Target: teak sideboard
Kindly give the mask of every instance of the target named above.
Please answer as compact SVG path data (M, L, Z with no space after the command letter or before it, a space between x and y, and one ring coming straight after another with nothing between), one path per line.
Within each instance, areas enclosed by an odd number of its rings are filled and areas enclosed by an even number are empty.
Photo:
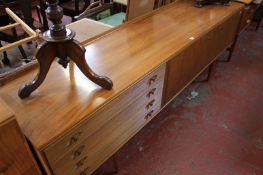
M243 10L243 4L231 2L229 6L219 6L213 5L195 9L193 0L178 0L178 1L131 21L96 38L85 42L86 58L91 68L101 75L106 75L112 79L114 86L112 90L104 90L90 81L72 64L66 69L61 68L58 64L53 64L45 81L39 89L28 98L22 101L16 93L21 85L31 80L37 74L37 69L30 71L0 87L0 97L14 113L16 119L22 131L29 141L36 160L41 164L41 170L47 174L62 175L79 175L90 174L115 153L132 137L142 128L204 70L214 61L218 55L232 44L239 30L239 25Z

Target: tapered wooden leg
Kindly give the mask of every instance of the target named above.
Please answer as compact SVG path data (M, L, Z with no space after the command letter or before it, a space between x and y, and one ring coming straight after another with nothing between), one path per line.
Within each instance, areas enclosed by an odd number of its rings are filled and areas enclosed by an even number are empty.
M237 36L230 48L228 57L226 61L227 62L229 62L231 60L235 47L237 39Z
M26 63L30 62L30 60L29 62L26 54L25 51L22 46L18 46L19 49L22 56Z
M201 80L196 80L193 82L197 83L201 83L209 81L209 79L210 79L213 66L214 62L212 63L211 63L207 69L207 74L205 79Z
M229 52L227 59L223 60L217 60L217 62L229 62L231 59L235 48L238 37L238 35L236 35L234 40L232 44L228 49L227 47L227 51Z
M67 54L73 62L75 62L78 67L82 72L83 74L89 78L89 79L103 88L108 90L112 89L113 85L112 81L107 77L97 75L88 65L85 58L85 49L84 47L80 45L80 43L75 40L72 41L67 43L67 47L66 48Z
M119 169L119 162L118 153L115 153L112 157L114 169L115 169L114 173L118 173Z
M40 7L37 6L35 9L36 9L37 15L40 23L42 24L42 19L40 13Z
M18 93L19 97L23 99L29 96L30 96L31 93L41 85L45 78L54 59L56 55L56 51L55 48L57 48L53 46L53 43L49 43L45 42L43 44L39 46L36 55L36 59L38 60L39 66L39 72L32 82L28 83L21 87Z

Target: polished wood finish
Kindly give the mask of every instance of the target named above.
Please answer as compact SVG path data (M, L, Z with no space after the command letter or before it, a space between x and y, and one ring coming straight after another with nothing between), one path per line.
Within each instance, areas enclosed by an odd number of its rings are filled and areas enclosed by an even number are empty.
M167 75L166 90L165 99L164 103L166 104L182 91L186 86L202 72L206 69L207 66L215 60L217 55L222 51L226 49L234 40L238 27L239 22L241 17L240 11L237 11L234 15L229 18L224 20L221 24L209 31L206 35L201 37L195 42L186 50L179 55L172 59L168 62Z
M109 158L140 129L152 119L159 111L161 107L162 91L164 83L165 65L162 66L143 79L141 82L135 85L103 108L95 113L92 118L82 123L82 125L72 131L69 135L65 136L62 140L50 146L45 150L45 157L48 159L49 163L53 170L54 174L62 175L71 175L78 174L85 170L87 174L91 173L100 165ZM156 92L149 97L147 95L149 90L155 88Z
M71 174L75 165L81 168L77 171L89 174L111 156L149 121L155 116L159 109L175 96L188 84L207 66L213 61L216 56L230 44L234 37L234 29L236 29L243 5L232 2L229 7L219 6L209 6L200 9L193 7L194 1L180 0L164 7L130 21L86 43L86 59L91 68L95 69L100 74L107 74L115 83L112 90L107 91L87 79L73 63L66 70L62 69L56 64L52 64L49 74L41 87L26 100L20 100L15 93L20 84L25 82L37 72L33 71L7 84L0 89L0 96L15 112L20 126L25 134L40 152L43 160L46 160L47 166L59 175L64 168L68 168ZM160 70L166 70L166 75L162 74L154 76ZM210 43L209 47L204 49L204 41ZM162 89L157 82L165 82ZM68 161L73 156L78 156L76 160ZM84 158L89 152L92 159ZM163 92L163 104L159 107ZM119 132L124 131L122 136L118 137ZM144 101L145 96L152 98ZM179 83L170 84L173 80ZM155 82L158 86L151 87ZM229 30L229 34L223 31ZM124 120L127 114L128 119Z
M205 35L234 13L242 8L242 5L233 2L229 7L211 6L201 9L197 9L191 6L192 2L186 1L180 1L161 8L153 13L126 24L93 41L87 43L86 50L87 50L86 57L89 64L101 74L108 74L115 83L113 91L105 91L85 78L75 66L64 70L55 64L51 66L50 73L46 81L34 95L28 100L22 101L17 97L16 92L20 84L31 78L37 71L33 71L1 87L0 95L11 107L16 112L18 121L28 138L39 148L43 148L64 134L68 130L79 123L85 118L89 118L92 113L103 106L114 98L118 97L123 91L127 89L140 80L160 64L170 60L181 53L186 48L190 46L195 41L188 39L191 37L198 38ZM193 16L198 16L198 20L185 20ZM143 32L144 40L140 37ZM48 111L45 105L49 106ZM144 24L139 26L137 23ZM45 111L40 113L38 111ZM159 26L165 26L161 28Z
M37 166L33 156L31 153L27 144L27 142L18 125L15 118L15 115L11 109L1 100L0 101L0 157L0 174L7 175L41 175L41 173Z

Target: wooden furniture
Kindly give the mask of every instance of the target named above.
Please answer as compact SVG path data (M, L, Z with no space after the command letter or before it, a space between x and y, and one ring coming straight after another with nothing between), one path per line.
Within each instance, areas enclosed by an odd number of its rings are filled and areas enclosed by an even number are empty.
M67 68L68 64L70 60L74 62L86 77L87 77L92 81L107 90L111 90L113 85L112 81L107 77L97 75L88 65L85 59L85 48L76 40L74 40L75 32L69 29L66 29L62 23L63 13L62 9L58 5L57 0L47 0L48 4L48 7L46 11L47 15L53 24L51 26L48 31L43 34L43 38L44 42L38 47L35 57L39 64L39 71L36 77L29 83L23 85L20 89L18 93L20 98L24 98L29 97L31 93L37 89L43 82L47 74L54 59L58 57L58 62L62 67Z
M86 59L90 66L100 74L106 74L113 80L114 86L112 90L108 91L91 82L73 64L66 69L62 69L56 64L52 64L50 71L44 83L29 99L21 100L17 95L17 91L20 85L33 77L37 71L30 72L8 83L0 89L0 96L11 108L15 113L18 122L23 132L31 142L39 160L42 164L47 174L62 175L77 175L90 174L117 151L190 83L208 66L215 60L217 55L230 45L235 38L241 16L243 5L232 1L228 7L222 6L207 6L203 8L194 8L194 1L181 0L130 21L86 43Z
M32 15L32 8L36 8L38 17L40 22L44 23L43 24L44 29L46 29L48 28L48 24L47 19L45 13L45 0L2 0L0 3L0 16L6 15L5 10L6 6L14 11L21 11L21 13L24 19L25 23L29 25L32 28L34 28L33 21L34 21ZM40 15L40 13L43 19L42 21ZM1 3L3 3L4 1L5 5Z
M11 43L4 46L1 45L0 49L0 53L2 53L3 52L5 57L7 57L6 51L9 49L16 47L18 47L23 56L26 57L26 56L22 47L22 44L35 40L38 38L38 34L34 31L23 21L14 13L8 8L5 8L6 12L14 22L14 23L4 26L0 27L0 32L3 31L11 29L13 30L14 34L16 34L15 31L14 27L21 26L21 28L30 36L17 41L14 38L14 42L12 42L13 40L10 40ZM24 67L23 69L19 68L16 68L14 71L5 73L0 75L0 85L2 84L9 79L12 79L12 75L14 75L18 73L22 73L25 70L34 65L30 64L25 66Z
M85 44L94 39L102 35L107 31L108 31L113 27L103 24L99 23L93 20L87 19L83 19L69 24L65 27L67 28L75 31L76 33L75 39L82 44ZM37 67L37 63L36 61L32 61L32 62L26 64L11 71L0 75L0 86L2 86L12 80L18 78L16 77L21 76L26 73L32 69ZM86 30L89 29L88 31Z
M128 0L128 4L126 20L128 21L133 19L137 17L152 11L154 8L154 6L155 0L143 0L145 1L137 0Z
M11 24L1 27L0 26L0 31L8 30L9 29L19 26L21 26L24 31L30 36L18 41L17 41L13 43L8 44L2 47L0 47L0 52L6 51L7 50L18 46L23 44L34 40L38 38L38 37L37 33L33 30L23 21L14 13L8 8L5 8L6 12L10 17L11 19L15 21L15 23Z
M128 0L127 3L127 12L125 13L121 12L102 19L98 21L100 22L108 25L115 26L115 27L121 25L123 22L131 20L146 13L151 12L154 8L154 6L155 0L143 0L145 1L137 0ZM91 8L87 8L83 13L79 15L76 19L80 19L85 17L89 17L91 13L90 11L94 9ZM99 12L100 12L106 9L104 8L100 8ZM102 2L100 3L103 4L105 3L101 1L103 0L98 0Z
M0 154L0 174L3 175L42 175L35 161L26 139L22 133L20 128L15 118L15 114L1 99L0 102Z
M63 8L64 14L71 17L72 19L72 21L74 21L74 17L80 14L81 13L89 6L90 2L90 1L94 1L92 0L69 0L65 2L61 2L59 3L62 8Z
M251 24L253 16L256 10L261 6L263 2L261 1L245 0L236 0L236 1L245 5L243 16L241 21L240 30L239 28L239 33L243 31L245 28ZM256 29L258 29L258 24L260 23L257 23L257 25Z

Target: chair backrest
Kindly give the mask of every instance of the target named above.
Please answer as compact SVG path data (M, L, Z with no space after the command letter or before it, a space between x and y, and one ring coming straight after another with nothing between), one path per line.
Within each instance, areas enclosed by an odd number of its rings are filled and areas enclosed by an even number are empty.
M128 0L127 10L127 14L126 19L127 21L135 18L142 15L147 13L153 10L154 8L155 0Z
M91 0L89 5L84 12L82 12L79 16L73 17L77 20L84 18L89 17L93 15L108 9L112 8L113 4L113 1L111 0L109 1L111 2L105 3L104 0Z

